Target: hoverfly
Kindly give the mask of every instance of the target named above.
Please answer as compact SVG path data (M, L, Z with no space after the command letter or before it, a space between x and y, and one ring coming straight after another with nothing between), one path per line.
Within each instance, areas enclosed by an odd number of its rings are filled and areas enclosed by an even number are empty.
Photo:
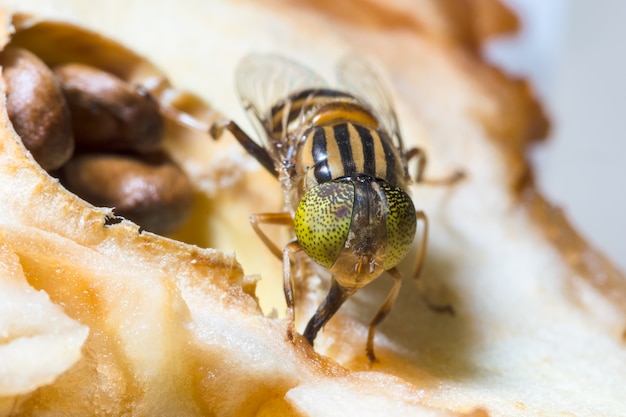
M301 250L316 263L327 269L332 274L330 291L306 326L303 336L312 346L318 333L350 296L385 272L395 280L392 289L370 323L366 347L367 357L374 362L374 329L389 313L398 295L402 276L397 267L409 250L415 237L418 220L423 223L423 232L415 266L415 277L419 276L426 250L428 223L426 215L415 208L407 190L411 180L408 168L409 159L416 158L418 164L414 181L420 181L425 163L424 153L417 149L405 150L394 110L385 87L375 72L361 59L349 56L338 64L337 73L343 89L329 88L322 78L303 66L276 55L250 55L242 61L235 72L236 84L240 98L262 140L258 142L252 139L232 120L220 120L211 127L211 135L217 139L227 129L254 158L280 181L285 196L285 211L280 213L263 213L250 215L251 225L262 241L284 263L284 290L288 308L288 338L294 339L294 283L291 269L292 255ZM260 223L294 226L295 238L281 250L262 232Z

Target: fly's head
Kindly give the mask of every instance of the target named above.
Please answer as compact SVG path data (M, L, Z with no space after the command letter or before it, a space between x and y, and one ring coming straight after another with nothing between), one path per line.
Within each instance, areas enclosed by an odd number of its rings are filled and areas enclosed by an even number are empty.
M409 250L415 235L416 225L416 214L412 200L404 190L369 176L359 176L352 178L342 178L319 184L308 191L301 200L297 208L294 219L295 232L299 243L306 254L317 263L330 270L339 284L343 287L355 290L364 286L386 271L396 266L406 255Z

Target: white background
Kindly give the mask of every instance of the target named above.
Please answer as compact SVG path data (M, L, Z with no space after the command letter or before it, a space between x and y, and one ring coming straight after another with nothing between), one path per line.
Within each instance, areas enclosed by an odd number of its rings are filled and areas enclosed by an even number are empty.
M551 201L561 207L578 230L598 248L611 258L622 271L626 271L626 0L504 0L522 16L524 31L515 38L496 42L487 48L487 56L508 68L511 73L530 76L550 116L553 126L551 136L547 142L536 147L532 154L539 187Z

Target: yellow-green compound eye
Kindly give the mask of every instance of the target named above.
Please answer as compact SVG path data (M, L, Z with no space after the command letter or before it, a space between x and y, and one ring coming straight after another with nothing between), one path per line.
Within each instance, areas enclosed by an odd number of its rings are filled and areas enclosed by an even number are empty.
M329 269L334 264L343 248L351 226L355 191L352 183L344 181L330 181L319 185L309 190L300 201L294 217L294 224L296 236L304 252L317 263Z
M382 181L380 185L387 199L385 218L386 216L387 247L384 265L385 270L391 269L395 266L405 257L409 250L414 239L416 228L416 212L411 198L401 189L397 187L393 187Z

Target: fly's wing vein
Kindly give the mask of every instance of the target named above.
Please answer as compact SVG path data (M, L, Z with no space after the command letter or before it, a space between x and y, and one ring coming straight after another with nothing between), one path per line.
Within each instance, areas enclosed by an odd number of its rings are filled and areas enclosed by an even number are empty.
M299 64L278 55L270 54L252 54L243 59L236 71L235 78L239 96L261 140L260 144L266 148L274 160L278 167L294 145L287 136L287 120L288 110L282 112L283 116L281 131L276 132L274 116L280 114L277 110L282 106L285 110L290 107L289 96L296 92L314 88L321 88L325 86L324 80L314 72Z
M348 92L356 97L369 107L379 121L383 130L390 138L402 157L404 164L404 145L391 95L386 84L379 75L372 67L370 63L360 56L355 54L351 54L346 56L338 62L337 69L337 76L340 83Z

